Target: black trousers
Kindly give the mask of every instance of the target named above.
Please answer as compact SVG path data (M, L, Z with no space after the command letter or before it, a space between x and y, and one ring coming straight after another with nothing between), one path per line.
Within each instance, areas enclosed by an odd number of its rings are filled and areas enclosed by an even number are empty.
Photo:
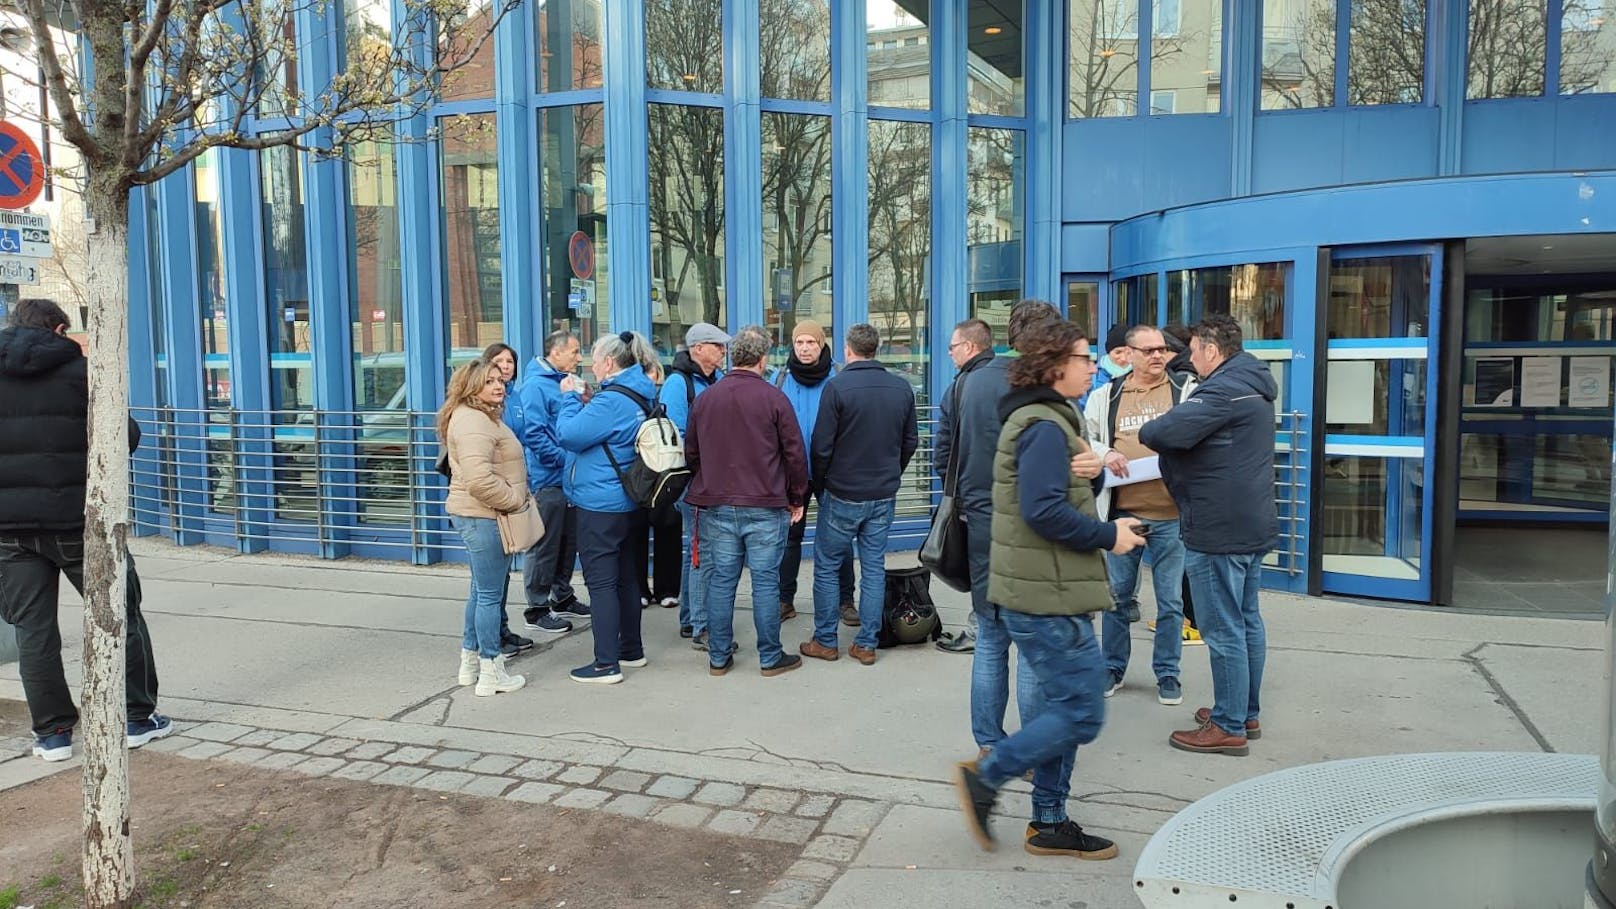
M614 665L623 659L637 659L645 655L641 635L641 611L637 578L644 577L646 567L632 541L645 535L646 516L643 510L620 513L599 512L578 508L577 513L578 545L585 583L590 596L591 620L595 662L601 665Z
M656 605L662 599L679 599L682 564L683 517L676 508L664 508L665 516L660 522L647 513L647 533L636 536L635 541L641 563L650 565L649 578L643 572L640 577L639 596Z
M566 605L576 596L571 585L574 564L577 557L577 509L568 503L560 487L546 487L536 491L535 496L546 531L540 539L525 555L523 566L523 580L526 604L525 615L534 619L556 605Z
M36 736L71 730L80 718L68 688L61 656L62 641L58 622L59 580L62 574L83 595L83 542L81 533L0 536L0 617L15 627L20 654L20 675ZM140 609L142 590L131 556L129 560L126 596L126 703L129 721L145 720L154 712L159 689L149 631Z
M809 522L806 518L790 526L780 565L780 598L783 603L793 603L798 589L798 582L805 532ZM839 604L855 603L854 558L850 557L843 562L838 575Z

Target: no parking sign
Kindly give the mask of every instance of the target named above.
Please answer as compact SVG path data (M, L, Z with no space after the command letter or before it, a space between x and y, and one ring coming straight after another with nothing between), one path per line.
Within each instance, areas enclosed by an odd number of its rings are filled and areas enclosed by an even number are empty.
M43 158L33 139L14 124L0 121L0 209L21 209L35 201L43 189L45 170Z

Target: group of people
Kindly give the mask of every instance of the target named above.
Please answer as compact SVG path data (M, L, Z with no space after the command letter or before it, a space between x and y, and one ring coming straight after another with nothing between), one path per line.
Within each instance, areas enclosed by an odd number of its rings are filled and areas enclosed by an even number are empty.
M603 336L590 349L592 386L574 374L582 357L578 338L556 331L520 379L515 350L498 343L454 373L436 422L450 483L445 510L468 550L472 581L463 616L459 682L483 696L520 689L526 680L507 671L505 659L534 645L508 627L505 604L511 562L496 521L535 501L546 532L523 556L526 630L565 634L574 619L589 618L594 659L569 673L576 682L612 684L646 663L640 610L656 605L679 608L680 633L707 655L712 674L724 675L735 665L734 604L742 566L751 571L753 604L779 604L753 610L761 674L772 677L800 667L803 656L833 661L840 657L839 623L857 628L847 654L866 666L874 663L885 590L885 549L901 478L919 444L913 390L874 360L881 340L873 325L850 327L838 368L821 325L805 320L794 326L790 358L776 371L767 366L773 340L761 327L744 327L733 337L710 323L696 323L666 372L649 342L636 331ZM645 420L660 412L678 428L691 478L674 508L645 509L630 494L623 480ZM809 497L817 500L812 635L793 655L780 642L781 623L793 617ZM581 564L589 603L581 602L570 585L575 560ZM856 602L853 559L860 563Z

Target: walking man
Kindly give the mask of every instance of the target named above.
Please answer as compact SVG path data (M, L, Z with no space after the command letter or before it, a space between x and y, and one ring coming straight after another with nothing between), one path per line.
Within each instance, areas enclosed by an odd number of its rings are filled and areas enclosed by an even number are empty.
M1170 745L1181 750L1245 755L1249 739L1260 735L1259 698L1266 651L1265 629L1258 607L1262 557L1277 544L1277 517L1273 492L1273 465L1276 383L1266 364L1243 351L1241 326L1227 315L1211 315L1191 329L1191 361L1203 382L1176 408L1139 428L1139 443L1159 453L1164 479L1182 516L1186 568L1197 597L1197 616L1210 656L1214 690L1213 706L1196 711L1197 728L1171 733Z
M685 498L700 514L700 549L707 577L706 610L710 674L721 677L733 667L735 649L733 627L735 600L743 562L751 574L753 614L761 673L770 678L801 667L801 657L783 652L780 640L781 613L771 607L780 601L779 567L789 527L803 519L808 484L807 461L800 428L787 397L763 378L771 338L758 326L750 326L740 331L732 341L732 370L695 404L685 439L687 461L693 476Z
M567 455L556 440L556 422L562 398L560 383L575 372L580 358L580 342L570 331L556 331L546 338L544 356L536 358L517 389L526 419L523 435L528 481L547 531L524 556L523 575L527 606L524 612L526 628L556 635L573 629L567 618L589 618L589 607L578 601L571 584L577 553L577 512L563 492L562 479Z
M1181 592L1184 568L1184 551L1179 529L1179 512L1162 479L1129 482L1129 462L1157 454L1139 442L1139 428L1169 412L1195 389L1193 377L1169 374L1166 367L1171 354L1161 331L1143 324L1130 329L1126 336L1133 368L1130 372L1091 395L1085 408L1087 436L1112 476L1126 483L1102 491L1097 500L1100 518L1135 517L1147 527L1145 548L1151 555L1151 574L1157 609L1152 660L1159 704L1182 704L1182 689L1179 681L1183 618ZM1119 555L1105 554L1114 609L1101 615L1102 642L1108 673L1106 698L1121 689L1131 653L1130 625L1139 620L1138 590L1142 550Z
M658 396L668 415L683 436L687 431L689 415L696 399L723 378L722 367L731 337L715 325L699 321L686 332L686 349L676 355ZM676 506L681 516L684 530L679 605L680 636L693 639L693 646L700 651L707 648L707 624L704 604L706 585L705 573L699 562L698 530L695 509L682 497Z
M908 382L889 372L875 359L880 337L873 325L861 323L848 328L844 353L847 366L827 384L811 441L813 488L822 493L816 528L814 582L815 627L813 639L800 645L802 655L825 660L838 659L838 577L842 564L852 557L856 544L860 569L858 614L851 623L859 627L848 655L864 665L874 665L885 594L885 549L903 473L919 444L914 395Z
M0 618L15 627L20 655L19 672L32 721L34 755L52 763L72 758L73 732L79 717L64 674L58 618L59 576L63 574L82 595L84 583L84 537L88 434L87 362L79 344L64 335L70 322L64 310L49 300L23 299L12 310L8 327L0 330ZM149 631L140 609L142 589L131 556L127 566L126 607L126 695L128 747L135 748L174 732L174 722L157 711L158 679ZM141 433L132 418L129 422L129 450L137 448Z

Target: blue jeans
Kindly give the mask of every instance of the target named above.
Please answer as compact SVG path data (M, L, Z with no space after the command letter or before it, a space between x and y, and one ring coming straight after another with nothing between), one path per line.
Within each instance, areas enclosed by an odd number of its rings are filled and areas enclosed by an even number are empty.
M496 521L491 518L463 516L450 514L449 521L464 541L470 565L470 590L464 612L462 650L477 650L481 658L492 659L500 655L500 635L509 575L510 557L504 551Z
M1186 568L1195 593L1198 628L1207 647L1213 677L1214 701L1210 720L1230 735L1245 736L1245 722L1258 719L1260 690L1266 654L1265 628L1258 608L1262 554L1208 554L1186 548Z
M675 505L682 517L683 531L682 561L679 598L679 622L681 627L690 626L695 634L700 634L708 625L705 606L707 591L707 574L705 570L705 558L701 567L692 567L692 542L697 539L698 531L694 508L686 503L682 497Z
M578 508L577 513L577 543L591 606L591 630L594 646L594 663L615 666L623 659L639 659L645 655L641 633L641 608L639 600L639 579L644 576L646 568L633 539L646 533L646 512L638 509L628 512L599 512Z
M856 543L860 570L858 593L860 625L853 644L867 650L876 650L885 596L885 553L888 534L895 512L895 499L853 503L826 492L821 497L816 527L814 577L814 638L822 646L838 648L839 592L838 578L842 565L851 558Z
M721 665L727 660L734 637L734 614L735 600L743 563L750 573L752 585L752 609L761 668L772 668L784 657L780 641L779 566L790 522L789 513L783 509L753 507L719 506L701 509L700 546L708 577L706 608L709 636L709 658L713 666Z
M1077 747L1095 740L1104 722L1104 690L1106 679L1102 656L1090 616L1037 616L1000 608L1000 619L1039 683L1038 692L1024 707L1022 729L999 742L977 767L983 781L996 789L1033 768L1033 821L1048 824L1067 820L1066 806Z
M976 643L973 652L970 697L970 716L973 737L978 747L992 749L1007 736L1003 725L1009 697L1009 652L1011 639L998 607L989 605L985 611L972 613L977 618ZM1024 725L1036 712L1035 707L1041 698L1036 677L1025 659L1018 659L1016 685L1019 713Z
M1119 675L1125 674L1131 652L1131 636L1122 611L1127 605L1137 606L1139 575L1145 548L1150 552L1154 594L1157 605L1156 627L1153 645L1153 670L1157 680L1179 676L1182 647L1183 607L1181 589L1184 573L1185 551L1180 535L1179 520L1149 520L1150 532L1145 536L1146 546L1122 555L1103 553L1110 581L1110 592L1115 609L1102 615L1102 645L1108 670ZM1117 517L1133 517L1125 512L1118 512Z

